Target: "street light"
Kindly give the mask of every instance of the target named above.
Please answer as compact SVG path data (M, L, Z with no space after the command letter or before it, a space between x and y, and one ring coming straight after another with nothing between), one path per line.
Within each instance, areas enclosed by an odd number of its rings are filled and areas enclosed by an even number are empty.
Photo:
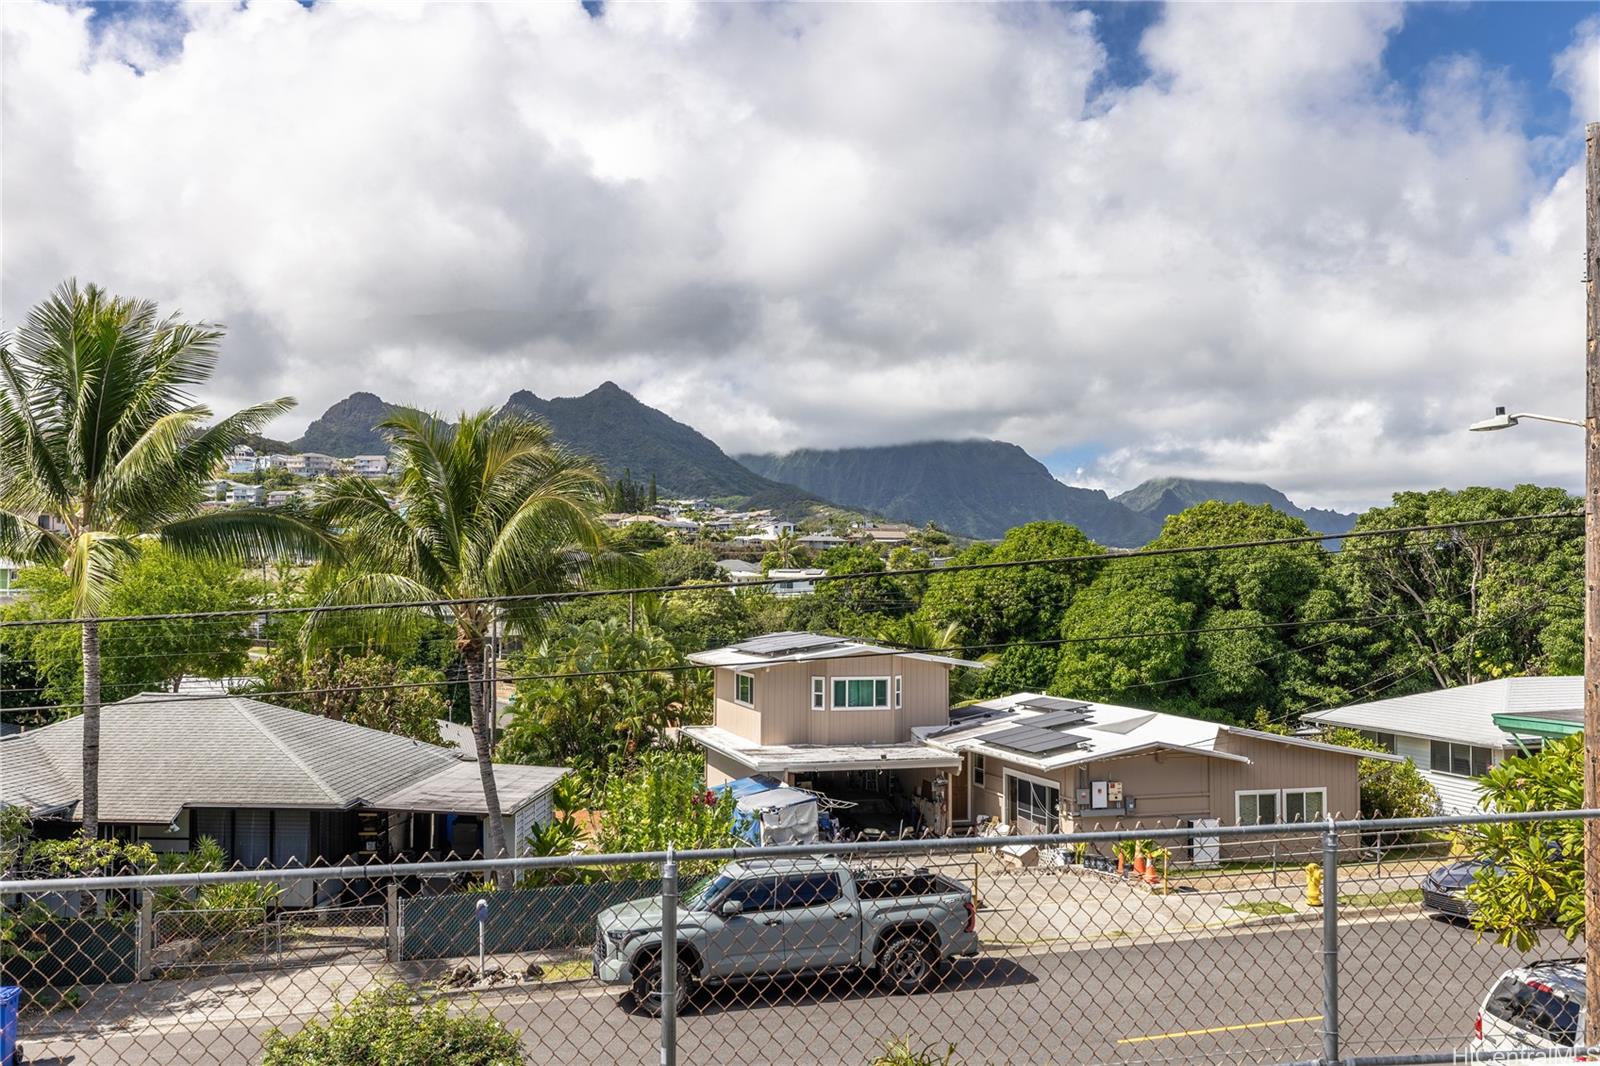
M1585 424L1580 420L1530 413L1520 413L1508 415L1504 406L1496 406L1493 417L1470 424L1469 430L1476 432L1484 432L1500 430L1514 427L1523 419L1541 421L1583 428Z

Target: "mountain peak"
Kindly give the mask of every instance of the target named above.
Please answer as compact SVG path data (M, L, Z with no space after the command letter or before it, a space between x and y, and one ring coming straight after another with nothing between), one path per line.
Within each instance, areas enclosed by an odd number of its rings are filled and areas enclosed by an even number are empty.
M1356 516L1331 510L1300 508L1282 492L1263 483L1167 476L1149 479L1113 498L1116 502L1159 523L1171 515L1208 500L1256 505L1266 504L1281 512L1304 521L1316 532L1346 532L1353 528Z

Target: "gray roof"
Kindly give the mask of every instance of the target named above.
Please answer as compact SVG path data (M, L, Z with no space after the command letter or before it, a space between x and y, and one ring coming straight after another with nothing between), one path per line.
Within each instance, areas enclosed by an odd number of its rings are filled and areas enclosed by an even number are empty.
M986 668L987 664L934 653L910 651L875 645L851 638L790 631L755 638L738 644L686 655L689 661L702 666L758 669L780 664L846 657L892 655L914 660L932 662L954 667ZM749 651L752 645L773 650L765 651ZM786 647L793 650L777 650Z
M171 821L183 807L441 809L389 804L397 797L420 803L437 781L436 795L454 794L459 767L465 766L476 779L476 766L456 750L239 696L200 698L147 694L101 708L100 818L108 822L155 823ZM78 717L0 740L0 803L18 803L41 815L75 808L81 799L82 718ZM530 799L527 770L538 769L551 784L564 770L550 768L498 767L497 780L509 769L515 785L500 803L506 814ZM481 790L476 802L451 809L461 814L483 811Z
M1357 704L1306 714L1303 719L1311 722L1488 746L1511 746L1517 742L1492 722L1495 714L1532 714L1581 708L1583 704L1583 680L1581 676L1505 677L1476 684Z

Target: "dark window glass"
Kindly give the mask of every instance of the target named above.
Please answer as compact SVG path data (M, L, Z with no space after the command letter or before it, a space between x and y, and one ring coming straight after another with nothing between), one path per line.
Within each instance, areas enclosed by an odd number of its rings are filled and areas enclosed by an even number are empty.
M777 909L789 909L825 905L838 899L842 892L836 875L815 873L804 875L792 875L779 880L777 892Z
M1490 1014L1519 1028L1543 1037L1562 1046L1574 1046L1581 1004L1542 985L1508 977L1493 992L1486 1006Z
M726 900L736 900L740 902L745 912L765 911L775 909L774 888L774 880L769 877L759 879L742 880L729 891Z

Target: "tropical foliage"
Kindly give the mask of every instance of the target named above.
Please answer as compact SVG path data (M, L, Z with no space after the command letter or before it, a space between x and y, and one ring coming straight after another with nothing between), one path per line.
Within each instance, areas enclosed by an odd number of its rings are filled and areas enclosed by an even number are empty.
M369 625L399 631L416 626L418 610L453 625L456 648L466 667L476 757L488 811L501 812L492 763L490 716L497 702L484 683L485 650L502 622L527 634L541 631L551 607L547 595L580 587L607 561L605 529L599 523L603 484L597 469L554 443L545 425L514 415L482 410L448 426L432 415L398 412L382 423L394 440L396 483L392 499L358 476L338 480L319 494L314 515L340 532L347 568L323 597L323 605L388 604L446 601L434 608L389 607L362 612ZM339 623L326 614L311 615L303 639L309 649L338 639ZM507 855L501 817L487 818L489 854Z
M209 380L217 360L222 330L159 315L156 304L113 296L98 287L68 281L30 312L22 326L0 338L0 554L61 568L74 616L82 619L83 829L91 837L98 831L101 626L114 591L139 553L141 538L156 538L179 553L244 562L289 552L319 551L326 541L312 527L286 514L252 507L203 512L201 483L233 448L293 405L288 397L263 403L219 419L189 393Z

